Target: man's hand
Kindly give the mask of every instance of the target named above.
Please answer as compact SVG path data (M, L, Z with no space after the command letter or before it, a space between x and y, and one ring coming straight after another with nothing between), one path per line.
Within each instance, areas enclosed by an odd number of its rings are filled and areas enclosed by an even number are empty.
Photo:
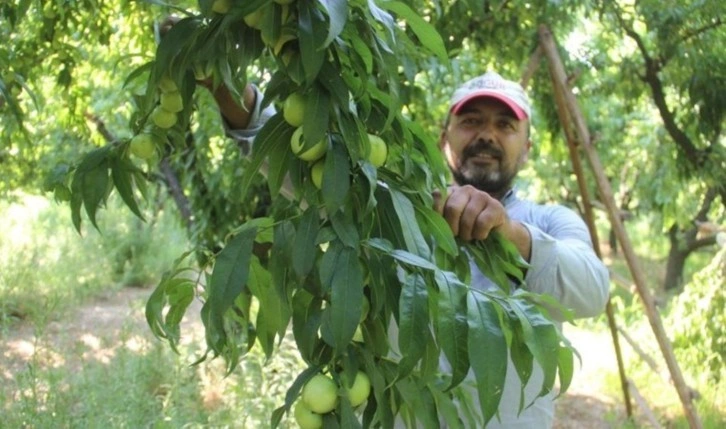
M158 29L160 38L163 38L182 18L175 15L170 15L160 22ZM204 79L196 79L197 84L201 86L206 88L211 91L212 89L213 82L211 77L208 77Z
M492 230L500 227L509 221L504 208L500 202L485 192L479 190L469 185L464 186L453 186L449 188L448 197L443 201L435 196L435 209L444 217L451 228L454 235L466 241L475 240L483 240L487 238Z
M493 231L498 231L507 239L514 243L523 257L529 261L531 246L531 240L528 230L521 223L510 220L502 203L487 193L477 189L470 185L448 187L448 197L444 198L438 193L434 193L434 209L443 216L449 225L454 235L466 241L486 239Z
M159 29L160 37L164 37L173 26L181 20L181 18L175 15L170 15L163 20L159 25Z

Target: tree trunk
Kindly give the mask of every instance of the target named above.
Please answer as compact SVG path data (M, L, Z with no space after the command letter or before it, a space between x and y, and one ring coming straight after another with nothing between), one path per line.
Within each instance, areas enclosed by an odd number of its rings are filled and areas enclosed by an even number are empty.
M166 185L176 205L184 224L188 230L191 228L192 222L192 214L190 204L188 199L185 195L176 173L170 164L168 158L164 157L161 161L159 166L163 176Z
M666 269L666 273L663 285L665 291L673 291L681 289L683 285L683 273L687 256L690 252L685 245L679 238L679 229L677 225L673 225L668 232L668 236L670 244L670 248L667 259Z
M716 197L719 193L721 189L713 188L709 188L706 192L700 208L696 215L691 222L691 227L681 230L677 224L673 225L668 232L668 236L670 244L670 248L667 261L666 271L666 275L663 286L665 291L673 291L681 289L683 285L683 274L686 260L691 253L703 247L715 244L715 235L702 238L698 238L698 229L695 225L699 222L703 222L708 220L708 213Z

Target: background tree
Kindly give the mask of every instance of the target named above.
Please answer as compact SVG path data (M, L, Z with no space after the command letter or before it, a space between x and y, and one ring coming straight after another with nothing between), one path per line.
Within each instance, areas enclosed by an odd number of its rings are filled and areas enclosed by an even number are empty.
M628 147L623 153L638 163L646 159L654 162L649 169L627 168L639 173L621 186L635 189L626 193L637 200L637 209L659 214L658 223L666 231L670 246L663 285L666 291L678 290L683 284L686 258L695 251L715 243L715 235L698 236L698 224L705 222L723 223L726 200L726 146L724 142L723 127L726 114L726 77L722 43L724 39L723 4L714 1L688 2L666 7L660 2L645 1L633 4L608 2L599 7L604 29L613 31L610 36L602 32L591 58L597 59L605 46L608 51L619 45L619 51L604 71L606 87L598 85L594 90L599 94L615 91L626 112L633 112L642 118L643 107L650 105L657 113L659 121L638 133L637 142L647 148L643 155L635 157ZM619 147L617 130L600 131L599 135L609 148ZM612 168L628 162L610 162ZM622 123L624 130L631 127ZM617 177L616 169L611 176Z

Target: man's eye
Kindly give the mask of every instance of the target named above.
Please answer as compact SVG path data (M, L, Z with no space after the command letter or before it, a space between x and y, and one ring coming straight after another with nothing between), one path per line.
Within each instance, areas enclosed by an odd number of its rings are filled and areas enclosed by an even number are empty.
M499 126L504 129L514 129L515 126L513 121L506 120L503 120L499 121Z

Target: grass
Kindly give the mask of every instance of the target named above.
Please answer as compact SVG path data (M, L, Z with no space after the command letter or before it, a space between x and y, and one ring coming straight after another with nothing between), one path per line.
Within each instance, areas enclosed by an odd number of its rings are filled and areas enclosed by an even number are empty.
M40 320L61 313L102 292L130 285L146 285L156 282L161 274L186 245L184 232L178 227L172 213L163 213L151 225L136 218L115 199L106 210L100 211L99 232L86 223L81 236L73 229L67 205L61 206L41 196L20 195L15 203L0 202L0 215L5 233L0 236L0 309L0 324L19 319Z
M67 353L63 364L52 366L43 363L40 355L34 357L9 385L4 386L5 394L0 404L4 417L0 427L66 428L85 427L143 428L216 427L248 428L265 427L271 414L284 400L284 391L292 381L300 364L292 355L281 353L269 365L262 354L256 351L247 356L233 376L223 378L224 370L221 360L194 366L188 364L199 352L195 346L183 348L180 356L175 354L163 343L130 335L125 337L112 353L99 356L89 355L83 347ZM291 427L288 417L281 427Z
M187 247L186 237L171 213L163 213L149 225L138 220L116 201L100 214L100 232L86 226L81 237L72 227L67 208L37 196L20 196L17 201L0 206L0 219L9 233L0 237L0 348L7 358L22 349L26 354L25 359L5 359L0 365L0 428L50 428L103 427L126 428L265 427L273 410L284 402L284 394L302 366L295 348L287 338L275 357L268 362L259 349L252 350L232 376L224 377L225 369L221 360L190 366L202 354L203 338L198 337L181 348L178 356L165 344L153 338L144 320L143 308L149 288ZM95 297L115 298L114 292L129 286L137 287L142 298L136 302L133 314L126 315L123 324L101 335L101 326L82 326L79 306ZM281 427L289 427L291 422L287 417Z
M665 295L660 296L659 314L682 374L687 385L699 393L693 403L704 428L726 428L726 371L721 370L721 377L712 374L701 356L710 353L719 353L718 341L706 341L711 335L719 337L724 329L723 318L713 317L722 313L721 302L724 293L717 293L725 286L722 275L718 276L718 261L726 261L724 249L715 255L711 254L708 258L699 257L692 265L699 265L704 270L695 275L680 298L687 304L686 313L676 311L677 300L667 300ZM664 427L671 428L685 428L689 427L678 393L670 380L670 373L652 328L643 311L639 299L620 289L615 291L612 298L615 305L618 324L625 328L639 348L656 363L656 371L634 352L634 348L621 337L621 346L624 351L627 375L634 383ZM619 378L616 373L608 374L605 385L609 395L622 397ZM655 262L645 260L644 269L651 275L661 269ZM688 335L685 341L682 337L679 345L673 341L678 335ZM688 311L697 306L698 311ZM720 355L722 361L726 356Z

